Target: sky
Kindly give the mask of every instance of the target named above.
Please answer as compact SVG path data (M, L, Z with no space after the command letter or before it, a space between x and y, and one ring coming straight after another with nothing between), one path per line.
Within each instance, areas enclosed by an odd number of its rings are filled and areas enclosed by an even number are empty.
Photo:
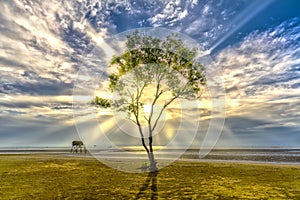
M95 48L101 48L104 54L110 50L109 44L102 42L113 35L136 28L149 27L157 27L164 28L187 35L207 50L218 69L226 92L226 118L222 133L216 146L287 146L291 147L300 146L300 2L296 0L185 0L152 0L148 1L120 0L61 0L45 1L23 0L4 0L0 5L0 147L69 146L71 141L80 137L76 129L72 104L73 98L73 90L82 63ZM201 129L194 145L198 147L209 122L206 118L201 121ZM115 138L123 139L115 133Z

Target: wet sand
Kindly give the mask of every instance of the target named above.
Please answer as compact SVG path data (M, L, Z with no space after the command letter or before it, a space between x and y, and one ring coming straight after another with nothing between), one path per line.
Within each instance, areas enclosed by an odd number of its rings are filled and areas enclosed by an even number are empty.
M300 149L295 148L293 149L286 149L281 148L277 149L216 149L212 150L209 154L204 157L199 158L199 149L191 149L187 150L184 154L180 155L183 150L171 149L160 151L156 153L158 160L177 160L193 162L214 162L253 163L278 164L296 165L300 165ZM97 149L92 150L92 156L88 151L85 155L84 151L75 153L71 153L70 148L66 147L64 148L0 148L0 155L29 154L35 154L56 155L76 157L91 157L96 156L97 158L124 159L142 159L146 158L146 153L142 150L128 150L124 152L114 149Z

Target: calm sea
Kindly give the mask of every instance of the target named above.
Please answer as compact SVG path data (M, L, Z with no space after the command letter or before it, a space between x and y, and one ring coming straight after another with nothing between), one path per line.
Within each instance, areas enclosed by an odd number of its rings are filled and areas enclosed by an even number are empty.
M300 148L295 147L293 148L278 147L274 148L269 148L265 147L261 148L221 148L213 149L208 155L203 158L199 159L199 149L191 149L185 150L176 148L168 149L162 149L159 147L155 147L157 159L166 159L171 158L178 157L179 160L210 161L250 162L267 163L295 164L300 165ZM88 151L85 155L84 151L75 153L70 153L71 147L12 147L10 148L0 148L0 154L46 154L53 155L80 156L91 156ZM115 149L109 147L105 148L87 148L94 156L110 158L122 158L122 156L133 159L145 158L146 155L144 150L140 147L124 147L121 149Z

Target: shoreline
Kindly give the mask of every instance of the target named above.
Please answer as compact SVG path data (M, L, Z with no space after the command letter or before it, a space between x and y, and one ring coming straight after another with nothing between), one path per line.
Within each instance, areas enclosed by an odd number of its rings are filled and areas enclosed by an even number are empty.
M167 161L173 160L177 162L203 162L220 163L243 164L252 164L284 166L300 166L300 148L273 148L265 149L267 148L255 149L236 149L238 148L230 149L225 148L223 149L213 149L210 153L203 157L199 158L199 149L187 149L182 155L183 149L173 148L175 149L164 149L155 152L156 156L156 160ZM85 154L84 151L75 153L70 152L71 148L67 147L12 147L10 148L0 148L0 156L42 156L69 157L92 158L100 160L111 160L118 161L147 160L146 153L142 150L134 148L125 150L108 148L99 149L95 148Z
M117 160L118 162L122 162L122 161L126 162L134 160L141 160L144 158L136 157L130 157L102 156L94 156L88 153L89 154L79 153L61 153L53 152L49 153L45 152L40 152L34 153L26 152L20 153L13 152L9 153L0 153L0 159L6 157L22 157L27 158L25 157L37 158L45 156L45 157L49 158L49 157L65 159L66 158L70 158L91 159L95 159L99 161L102 164L101 159L106 160ZM257 165L277 166L288 167L300 167L300 162L277 162L250 160L233 160L235 159L230 160L226 159L213 159L197 158L199 159L191 158L193 159L187 158L179 158L175 160L171 158L163 157L160 158L157 158L158 162L161 161L174 160L174 162L198 163L219 163L234 164Z

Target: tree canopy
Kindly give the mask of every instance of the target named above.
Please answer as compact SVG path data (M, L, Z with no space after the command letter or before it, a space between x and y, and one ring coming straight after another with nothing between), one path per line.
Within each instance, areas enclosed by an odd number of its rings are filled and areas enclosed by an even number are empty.
M197 61L197 48L190 49L184 45L183 41L175 34L170 35L163 39L150 36L137 31L130 35L127 35L126 48L122 54L114 56L111 61L110 66L113 72L109 74L109 87L111 92L115 94L113 99L106 99L96 96L93 103L104 108L110 108L116 111L126 113L126 118L136 124L138 128L143 146L147 153L149 158L151 171L156 171L157 169L153 153L153 133L163 113L167 108L171 104L177 99L181 99L193 100L201 97L201 87L206 83L204 66ZM143 131L142 126L148 126L147 134ZM144 112L147 105L148 111Z

